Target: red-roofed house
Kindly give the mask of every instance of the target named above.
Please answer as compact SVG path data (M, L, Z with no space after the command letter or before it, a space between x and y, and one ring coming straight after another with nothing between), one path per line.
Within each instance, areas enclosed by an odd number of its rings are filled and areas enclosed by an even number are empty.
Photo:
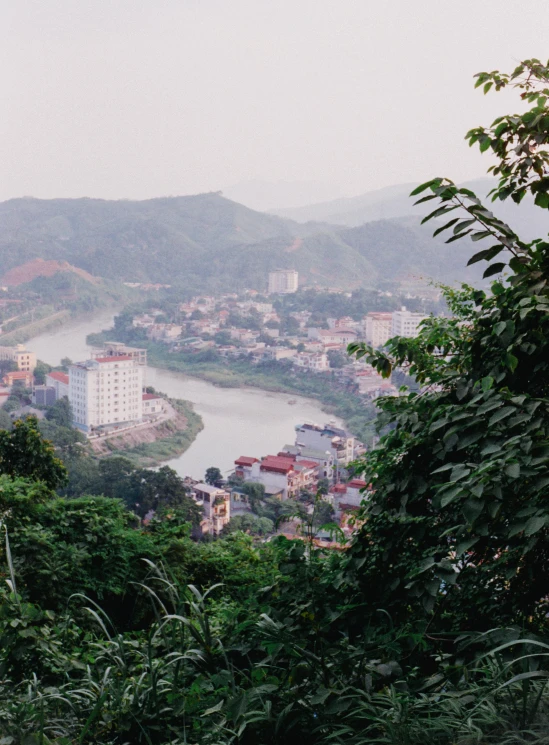
M359 508L363 500L368 499L368 485L366 481L359 479L353 479L345 484L338 483L330 488L329 493L333 498L334 508L338 516L351 508L355 510Z
M15 383L21 383L24 387L28 388L32 387L34 379L33 374L29 371L13 371L5 374L3 378L3 382L6 386L11 388Z
M245 481L250 481L251 470L254 463L258 462L257 458L246 456L240 456L235 462L235 475Z
M55 391L55 399L56 401L64 397L69 395L69 375L60 371L53 371L45 375L45 385L54 389Z
M153 415L157 414L162 413L163 409L163 401L162 397L155 394L146 393L142 394L143 410L143 415Z
M294 498L303 490L315 491L317 485L318 477L318 463L306 460L298 461L295 455L288 455L280 454L266 456L260 461L254 458L242 457L235 461L235 474L245 481L264 484L266 494L281 494L283 499Z

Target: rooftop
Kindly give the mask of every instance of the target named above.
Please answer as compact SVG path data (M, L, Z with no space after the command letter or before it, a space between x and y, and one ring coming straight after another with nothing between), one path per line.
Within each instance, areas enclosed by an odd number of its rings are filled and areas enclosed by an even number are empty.
M111 355L113 356L101 357L95 358L95 361L99 363L114 363L122 361L129 361L135 359L130 355Z
M53 371L48 373L47 372L47 377L51 378L59 382L63 383L67 385L69 384L69 377L66 373L59 371Z
M145 393L143 394L142 395L142 400L150 400L161 399L161 396L155 394Z
M252 463L258 462L258 459L253 457L245 456L240 456L235 462L236 465L245 466L250 466L254 464Z

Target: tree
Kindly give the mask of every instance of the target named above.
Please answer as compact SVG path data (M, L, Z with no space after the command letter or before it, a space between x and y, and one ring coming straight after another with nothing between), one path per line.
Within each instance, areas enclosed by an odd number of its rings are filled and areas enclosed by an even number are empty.
M216 485L222 478L222 474L219 468L215 467L210 467L206 470L205 477L205 483L212 485Z
M143 518L150 511L156 511L162 508L177 508L180 515L184 515L192 525L198 525L202 518L202 510L188 494L188 490L183 481L174 470L166 465L155 471L144 469L137 469L130 475L130 488L125 499L127 506Z
M328 360L331 368L334 369L340 369L344 367L350 361L347 355L338 350L329 350L327 353Z
M379 448L368 454L360 469L375 490L362 514L366 521L348 556L348 565L365 560L356 582L367 589L374 607L383 607L395 620L438 617L439 628L489 628L495 625L545 623L549 585L549 503L547 499L549 448L549 243L540 239L527 243L488 210L469 189L459 188L448 179L436 178L412 191L412 195L427 194L418 201L438 200L439 206L423 220L453 217L434 232L453 231L447 243L468 235L475 241L490 240L489 247L475 253L468 262L500 260L487 266L484 277L499 275L489 292L468 288L444 290L453 318L431 318L424 323L417 339L394 338L384 353L360 344L350 345L349 351L371 363L386 378L395 366L404 367L423 386L423 393L410 392L397 398L378 400L386 433ZM470 144L479 143L481 151L491 149L498 163L490 169L500 180L492 194L493 200L513 199L517 204L530 192L539 208L549 209L549 155L543 146L549 144L547 95L549 68L534 59L521 64L511 75L481 72L476 83L486 90L518 87L532 108L524 114L500 117L488 128L475 128L468 133Z
M73 419L73 413L71 405L67 397L65 396L57 400L53 405L48 408L45 415L47 420L52 422L61 427L70 428L72 427Z
M45 377L53 368L49 365L39 360L38 360L35 368L33 372L36 384L42 385L45 384Z
M228 524L223 530L223 534L229 534L240 531L249 533L250 535L254 535L262 536L274 532L274 522L268 518L264 517L259 517L253 514L246 514L233 516Z
M15 477L21 477L43 482L52 489L62 486L67 480L67 472L65 466L55 455L53 444L42 438L38 425L37 417L31 416L23 420L17 420L11 431L0 430L0 472Z

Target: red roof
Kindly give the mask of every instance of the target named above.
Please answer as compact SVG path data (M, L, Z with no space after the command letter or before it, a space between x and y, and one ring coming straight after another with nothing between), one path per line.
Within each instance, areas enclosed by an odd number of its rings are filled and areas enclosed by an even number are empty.
M264 458L261 463L260 469L287 474L293 469L293 459L286 457L268 455Z
M107 357L95 358L95 362L104 363L115 362L132 360L134 358L130 355L112 355L114 356Z
M361 489L366 487L367 486L367 482L363 480L358 479L354 479L349 482L348 481L348 486L352 488L356 488Z
M161 399L161 396L153 394L148 393L144 393L143 395L142 393L142 399L143 401L148 400Z
M330 493L335 493L333 494L342 493L346 493L348 487L344 484L336 484L329 489Z
M314 461L304 459L300 459L297 464L304 466L308 468L314 468L318 467L318 463Z
M69 384L69 377L67 374L63 372L54 371L47 374L47 377L49 377L59 382L63 383L67 385Z
M241 456L235 461L235 465L244 466L251 466L253 463L258 462L258 459L253 457L245 456Z
M7 373L6 373L4 377L6 378L10 378L15 380L26 379L33 376L30 372L23 372L11 371Z

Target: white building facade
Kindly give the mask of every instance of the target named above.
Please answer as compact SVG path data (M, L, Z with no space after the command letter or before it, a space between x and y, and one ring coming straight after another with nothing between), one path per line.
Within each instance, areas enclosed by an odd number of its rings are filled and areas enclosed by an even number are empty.
M364 320L364 330L366 342L376 349L383 347L392 336L392 325L393 313L383 312L372 312L367 314Z
M143 384L143 368L135 358L127 355L101 357L71 365L69 369L69 399L74 413L74 425L88 434L98 428L114 425L136 423L142 420L143 414L142 388Z
M286 294L295 293L298 288L298 272L295 270L278 270L269 273L268 282L268 294Z
M414 338L418 335L420 323L427 317L420 313L413 313L403 308L402 310L393 312L392 317L392 336L399 336L409 338Z

